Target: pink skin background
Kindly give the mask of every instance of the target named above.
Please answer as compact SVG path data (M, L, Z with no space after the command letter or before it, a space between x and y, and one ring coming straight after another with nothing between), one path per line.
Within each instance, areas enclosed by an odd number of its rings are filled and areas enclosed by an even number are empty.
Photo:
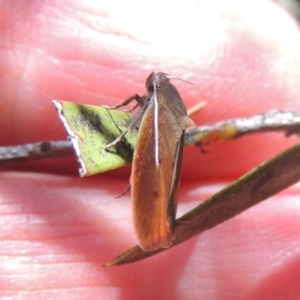
M155 0L148 2L132 0L104 1L45 0L41 1L0 1L0 8L0 73L0 144L5 145L60 139L67 137L50 100L62 99L81 103L115 105L134 93L143 94L145 78L152 70L161 71L193 82L195 87L179 81L174 81L188 107L206 99L208 105L193 118L197 124L207 124L229 118L249 116L273 109L299 109L300 93L300 39L299 28L289 15L270 1L177 1ZM137 243L132 225L130 195L114 200L127 186L131 169L126 168L83 179L76 174L77 163L73 157L28 163L0 172L0 295L18 299L136 299L299 299L300 247L300 189L297 185L210 230L156 256L134 264L103 269L103 264ZM236 141L217 143L206 147L208 154L202 154L197 147L185 148L178 216L183 214L247 171L295 143L297 138L285 138L281 133L248 136Z

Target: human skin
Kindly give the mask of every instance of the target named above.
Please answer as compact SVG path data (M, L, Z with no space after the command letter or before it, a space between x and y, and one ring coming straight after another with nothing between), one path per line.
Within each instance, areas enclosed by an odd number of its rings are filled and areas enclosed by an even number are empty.
M193 1L177 4L167 1L152 1L146 5L141 1L70 1L1 1L0 78L0 145L6 145L67 138L50 100L61 99L97 105L115 105L134 93L143 94L145 78L154 69L194 82L195 86L174 80L188 108L202 100L208 101L206 107L193 118L196 124L206 124L229 118L247 116L273 109L298 109L300 96L300 34L296 24L284 11L267 1ZM103 264L136 244L131 217L130 196L113 199L126 188L130 174L128 168L81 180L75 171L76 163L74 159L53 159L10 167L0 173L0 295L25 299L113 299L297 299L299 295L300 250L299 241L300 228L299 187L295 186L212 229L156 256L136 263L119 267L103 268ZM262 134L206 147L208 154L202 154L196 146L185 149L180 197L179 215L189 210L218 190L247 171L295 143L296 138L286 138L279 134Z

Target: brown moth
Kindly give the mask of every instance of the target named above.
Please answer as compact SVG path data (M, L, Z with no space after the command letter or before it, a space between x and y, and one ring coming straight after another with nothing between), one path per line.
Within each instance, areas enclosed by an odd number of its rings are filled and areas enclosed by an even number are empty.
M170 83L171 78L168 74L160 72L152 72L148 77L146 81L146 93L141 97L136 94L128 98L114 109L128 104L133 100L137 100L137 106L141 107L124 132L113 142L105 147L108 148L119 142L127 132L139 126L137 141L133 156L132 171L130 180L133 206L133 212L134 226L140 247L145 251L153 251L162 248L168 248L172 243L172 234L175 224L182 159L182 155L185 132L187 128L194 126L194 122L188 117L186 108L180 95L175 86Z

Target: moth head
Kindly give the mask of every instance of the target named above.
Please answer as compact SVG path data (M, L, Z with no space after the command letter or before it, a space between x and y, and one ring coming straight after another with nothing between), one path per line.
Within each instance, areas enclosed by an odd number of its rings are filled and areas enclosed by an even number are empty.
M156 88L157 89L169 83L171 78L170 75L167 74L162 72L152 72L148 77L146 81L146 88L149 93L153 93L154 89L154 84Z

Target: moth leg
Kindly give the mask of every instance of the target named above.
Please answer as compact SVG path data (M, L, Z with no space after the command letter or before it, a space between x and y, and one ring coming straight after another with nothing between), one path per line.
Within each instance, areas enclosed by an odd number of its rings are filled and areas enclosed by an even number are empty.
M115 197L116 199L121 197L125 195L125 194L131 190L131 185L129 185L122 193Z
M121 140L125 135L128 131L128 129L125 130L125 131L121 133L121 135L117 137L114 141L108 144L103 148L106 149L106 150L111 147L114 146L121 141Z
M136 106L140 106L140 108L143 104L142 96L141 98L138 94L134 94L126 99L121 103L120 104L113 107L108 107L110 106L103 105L104 108L111 109L117 109L123 106L125 106L132 102L134 100L138 101L137 102L137 103L131 111L132 111L138 107Z
M138 101L137 102L137 103L131 111L135 109L139 106L142 107L143 105L143 98L138 95L139 94L135 94L125 100L120 104L114 107L109 107L103 106L109 109L116 109L120 107L128 105L128 104L134 100ZM130 129L131 127L130 125L125 131L120 134L114 141L108 144L103 148L106 149L107 149L113 146L114 146L121 141L121 140Z
M140 106L139 102L136 103L136 104L132 109L128 110L124 110L124 111L129 113L134 111L138 106Z

